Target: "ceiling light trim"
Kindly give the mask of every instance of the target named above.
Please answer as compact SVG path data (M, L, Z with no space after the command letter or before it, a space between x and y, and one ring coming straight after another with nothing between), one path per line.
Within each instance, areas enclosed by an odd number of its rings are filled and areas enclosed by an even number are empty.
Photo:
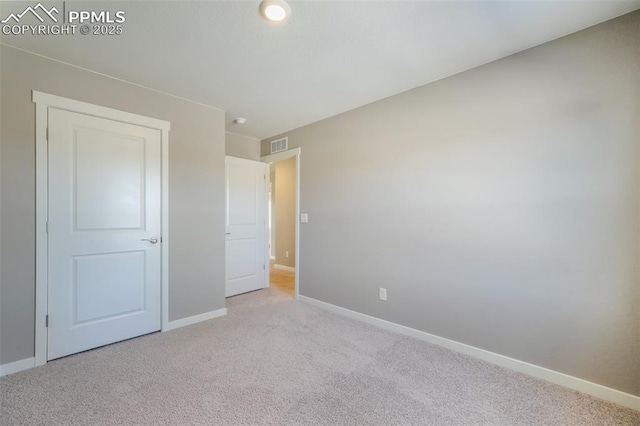
M281 22L285 20L289 17L291 13L291 9L288 3L284 0L262 0L259 6L259 11L261 16L266 20L270 22Z

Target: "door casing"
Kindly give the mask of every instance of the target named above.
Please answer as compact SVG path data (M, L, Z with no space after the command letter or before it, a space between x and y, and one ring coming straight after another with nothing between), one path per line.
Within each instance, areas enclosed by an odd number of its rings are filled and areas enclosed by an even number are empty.
M65 110L160 130L161 134L161 243L161 326L163 331L168 330L168 296L169 276L168 272L169 234L168 220L169 216L168 178L169 152L168 148L170 124L169 122L53 95L33 90L31 99L36 105L36 243L36 271L35 366L47 364L47 351L48 339L47 326L48 304L48 242L47 231L48 209L48 141L47 128L49 107Z

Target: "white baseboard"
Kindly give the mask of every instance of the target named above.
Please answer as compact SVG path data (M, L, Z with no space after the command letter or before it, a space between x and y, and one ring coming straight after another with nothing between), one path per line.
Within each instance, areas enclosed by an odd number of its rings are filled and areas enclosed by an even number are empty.
M438 336L354 311L301 295L299 295L298 300L375 326L437 345L496 365L516 371L578 391L640 411L640 397L594 383L562 373L522 361Z
M279 264L274 264L274 268L277 269L291 272L295 272L295 268Z
M167 331L215 318L223 316L227 314L226 307L218 310L205 313L169 322L165 326L162 331ZM35 357L29 358L6 364L0 365L0 377L15 373L35 367Z
M28 358L10 363L0 365L0 377L15 373L35 367L35 357L30 357L32 358Z
M228 313L226 308L222 308L214 311L212 311L197 315L168 322L162 331L164 332L172 330L204 321L224 316Z

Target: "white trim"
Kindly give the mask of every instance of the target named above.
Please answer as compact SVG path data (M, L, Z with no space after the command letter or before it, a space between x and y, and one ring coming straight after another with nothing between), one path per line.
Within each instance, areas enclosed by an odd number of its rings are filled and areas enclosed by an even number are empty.
M46 137L49 107L80 113L159 130L161 131L161 154L162 196L161 227L162 234L161 275L161 331L168 325L169 308L168 295L169 279L168 268L169 240L169 198L168 194L169 152L168 148L170 123L166 121L52 95L34 90L32 94L32 100L36 105L36 292L35 337L35 366L47 364L47 329L44 321L48 311L48 242L46 230L46 223L48 215L48 150Z
M295 227L295 266L294 270L300 271L300 191L301 148L297 147L281 152L261 157L260 161L267 163L272 163L292 158L296 158L296 216ZM295 273L295 289L294 298L299 299L299 279L300 273ZM269 262L270 251L267 245L266 254L267 262Z
M52 95L34 90L32 100L37 104L43 104L49 107L80 113L136 125L161 130L170 130L170 122L135 114L110 108Z
M36 103L36 188L36 254L36 265L35 272L36 284L35 329L35 366L45 365L47 361L47 329L45 321L48 310L48 285L47 281L48 261L48 253L47 249L48 241L46 229L46 224L48 213L48 151L46 135L48 116L48 106L43 103Z
M163 327L163 332L172 330L194 324L227 315L227 308L223 308L217 310L204 313L181 319L168 322L166 327Z
M35 367L35 357L30 357L32 358L28 358L10 363L0 365L0 378L7 375L12 374L25 370L30 369Z
M162 184L161 229L161 244L162 248L161 255L161 317L161 329L163 332L169 324L169 246L170 242L169 235L169 143L168 127L161 131L162 144L161 151L161 174Z
M277 153L264 156L260 158L260 161L267 163L273 163L281 161L286 160L293 157L299 157L301 153L301 147L296 147L298 148L293 148L288 150Z
M292 267L284 265L278 264L274 264L274 268L277 269L291 272L295 272L296 271L295 267Z
M640 397L620 391L549 369L512 358L445 338L354 311L308 297L300 295L298 300L329 311L391 331L431 343L490 363L495 365L516 371L575 390L640 411Z

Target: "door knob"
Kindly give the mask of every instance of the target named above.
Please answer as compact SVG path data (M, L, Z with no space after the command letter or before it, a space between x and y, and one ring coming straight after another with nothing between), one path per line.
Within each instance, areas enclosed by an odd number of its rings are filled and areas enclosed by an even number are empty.
M156 244L158 241L159 240L155 237L153 237L149 239L141 239L141 241L147 241L151 243L152 244Z

